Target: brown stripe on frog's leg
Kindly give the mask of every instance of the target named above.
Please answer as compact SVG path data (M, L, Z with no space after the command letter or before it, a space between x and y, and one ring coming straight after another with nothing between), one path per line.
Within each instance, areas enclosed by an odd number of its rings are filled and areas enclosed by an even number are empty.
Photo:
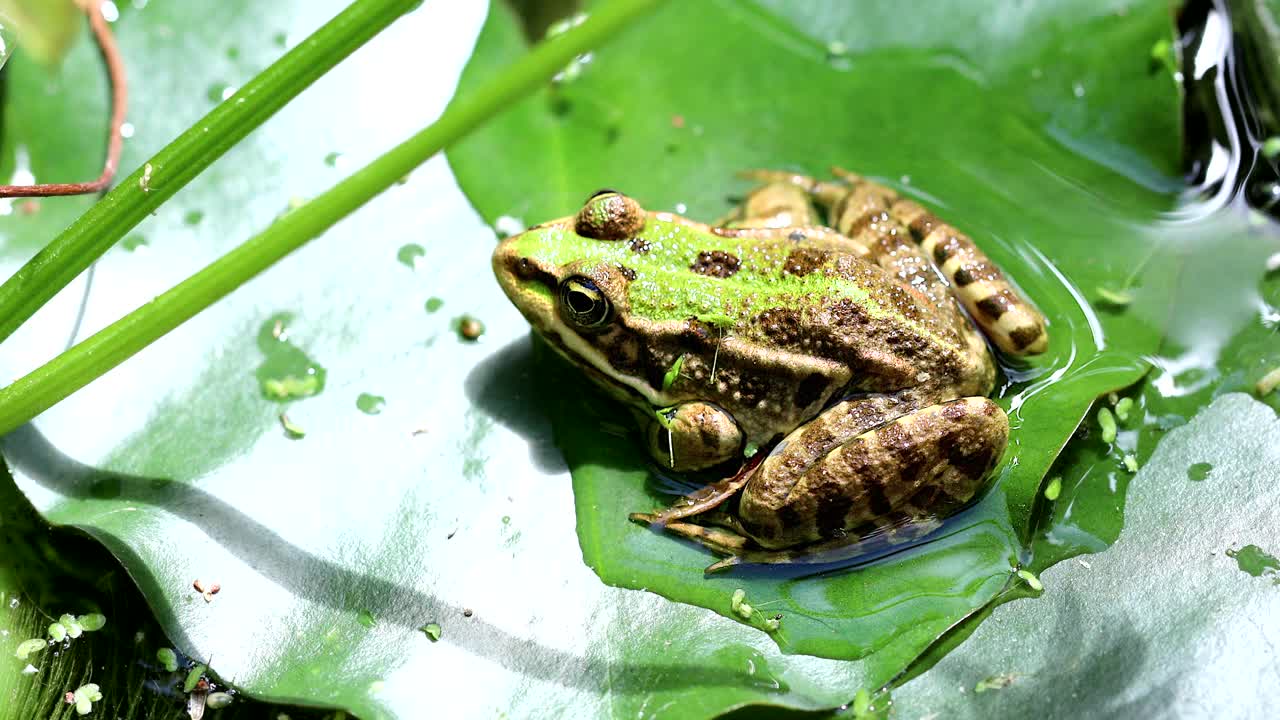
M755 493L750 483L740 499L739 516L744 530L763 547L776 549L823 541L882 518L905 515L916 519L934 515L934 507L918 507L915 503L925 488L936 488L930 495L935 506L952 510L969 501L983 486L1007 444L1008 420L1001 408L985 397L969 397L920 408L852 438L813 463L785 493Z
M908 200L899 200L890 207L893 216L909 227L913 236L924 252L952 283L953 291L988 337L1004 352L1016 355L1037 354L1046 351L1048 342L1044 317L1027 302L1009 283L995 265L972 240L916 203Z

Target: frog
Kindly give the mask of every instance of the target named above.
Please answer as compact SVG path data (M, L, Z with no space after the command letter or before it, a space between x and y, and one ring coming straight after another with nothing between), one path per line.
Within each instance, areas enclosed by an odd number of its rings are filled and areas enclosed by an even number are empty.
M988 488L1009 440L1009 417L990 397L997 377L996 352L1012 360L1047 350L1048 321L971 238L919 203L880 183L837 167L828 179L780 170L749 170L740 174L756 185L728 215L710 225L670 212L645 210L635 198L608 188L594 194L572 215L542 223L500 241L491 258L498 284L537 334L595 385L632 412L649 455L665 472L719 477L664 508L630 514L631 520L704 546L721 558L706 569L709 574L737 565L801 562L869 537L919 536L977 500Z

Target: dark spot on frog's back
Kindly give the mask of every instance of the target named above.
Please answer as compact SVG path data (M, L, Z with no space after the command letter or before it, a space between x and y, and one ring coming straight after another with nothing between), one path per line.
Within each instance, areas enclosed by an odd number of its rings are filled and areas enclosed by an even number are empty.
M814 248L802 247L790 252L784 263L784 272L799 277L803 277L823 265L829 258L829 251Z
M727 278L732 276L740 269L741 261L736 255L720 250L702 251L690 266L690 270L696 273L711 277L722 278Z
M865 325L870 319L865 308L850 299L845 298L836 301L830 305L830 311L834 322L844 327Z
M766 337L780 344L789 344L797 342L801 335L801 317L799 312L795 310L782 308L772 308L759 314L756 318L756 323Z
M650 252L651 248L651 243L646 239L638 237L631 240L629 246L632 251L638 254L646 254Z
M616 267L620 274L628 281L634 281L637 276L635 270L619 263Z

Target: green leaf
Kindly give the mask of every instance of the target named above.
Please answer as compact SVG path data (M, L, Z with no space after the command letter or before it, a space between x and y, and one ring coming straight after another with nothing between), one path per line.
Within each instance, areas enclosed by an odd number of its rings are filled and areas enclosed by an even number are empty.
M863 688L866 714L882 707L875 689L905 669L950 628L1028 590L1015 576L1048 465L1100 393L1133 384L1160 346L1177 262L1162 255L1148 262L1124 311L1095 312L1079 288L1120 287L1158 243L1185 248L1217 231L1207 223L1168 226L1180 184L1179 92L1169 76L1147 74L1151 44L1172 35L1167 8L1144 2L1066 3L1049 7L945 5L930 22L903 23L900 5L884 0L849 10L815 4L674 3L596 55L558 92L515 107L449 158L485 222L507 215L531 223L571 211L598 186L620 185L647 205L714 219L744 187L730 177L739 167L780 165L817 172L838 161L920 196L979 239L1054 320L1052 352L1029 367L1003 398L1018 428L998 488L935 542L868 567L811 578L756 575L703 579L708 554L626 522L626 512L662 504L632 439L616 436L625 416L533 358L526 326L488 276L492 234L435 161L327 235L0 443L16 482L50 521L82 528L119 556L183 655L203 658L250 695L343 707L366 718L421 716L424 695L441 715L529 714L559 706L585 717L664 712L705 717L753 703L812 710L843 705ZM13 378L150 298L273 221L299 197L311 197L441 111L482 20L475 6L426 3L265 125L138 227L147 244L109 252L97 266L82 319L83 280L67 290L0 348L0 374ZM130 67L182 69L142 74L125 166L136 166L209 107L206 88L236 86L279 53L274 36L300 37L339 8L339 2L240 3L227 6L216 28L187 3L153 3L116 24ZM27 147L38 178L93 164L96 113L76 112L95 85L91 52L77 47L55 77L15 61L8 81L35 99L8 107L2 148ZM282 312L290 341L328 371L317 394L289 400L288 413L308 434L294 443L279 428L281 404L261 394L259 330ZM41 202L38 213L0 216L0 272L8 273L92 201ZM470 87L524 49L517 21L499 7L489 19L465 83ZM1072 504L1082 526L1120 504L1108 488L1066 474L1057 508ZM476 343L459 340L441 306L484 322ZM381 414L365 415L352 400L372 388L387 400ZM196 577L215 579L224 590L208 604L189 588ZM450 626L439 644L422 639L426 619ZM162 25L184 28L183 44L160 42ZM396 260L401 247L423 247L412 268ZM742 619L731 608L735 588L754 612ZM1035 563L1049 598L1062 583ZM215 49L192 64L189 47ZM575 477L563 479L562 448Z
M48 65L55 64L62 60L75 40L77 31L83 26L82 14L77 7L75 0L0 0L0 20L11 21L17 33L6 33L6 42L0 45L0 56L6 56L13 52L13 48L8 46L14 39L15 34L20 48L25 52L29 52L39 62Z

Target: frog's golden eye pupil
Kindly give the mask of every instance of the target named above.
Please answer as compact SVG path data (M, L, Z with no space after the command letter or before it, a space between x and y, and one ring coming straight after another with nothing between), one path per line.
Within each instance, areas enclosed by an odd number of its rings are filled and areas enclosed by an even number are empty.
M561 305L564 316L573 324L585 329L602 327L609 319L611 306L608 300L595 284L587 278L573 277L563 282L561 288Z

